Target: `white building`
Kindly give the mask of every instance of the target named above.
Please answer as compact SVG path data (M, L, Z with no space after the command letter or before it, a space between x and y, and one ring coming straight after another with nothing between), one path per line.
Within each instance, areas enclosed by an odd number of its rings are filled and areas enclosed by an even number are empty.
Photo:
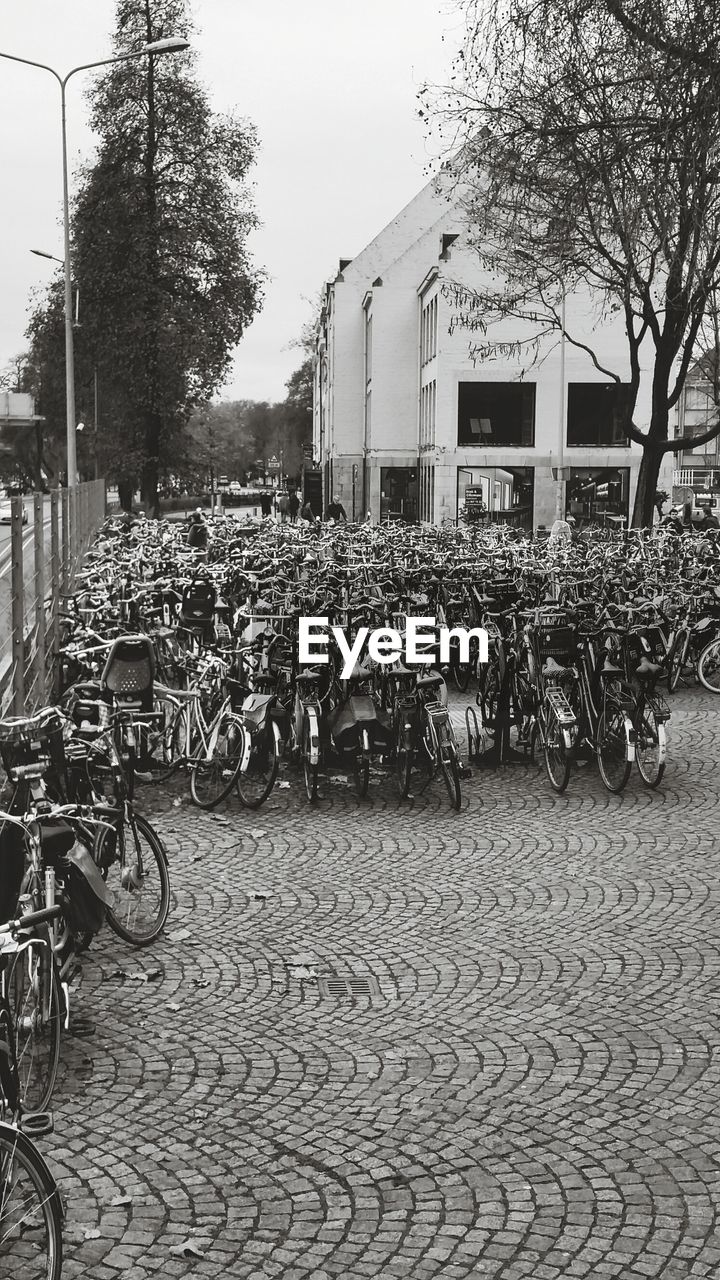
M457 314L452 297L453 281L476 287L483 279L477 256L468 246L462 216L448 190L435 179L353 260L341 259L337 277L326 285L317 333L314 409L314 455L322 467L324 503L335 495L350 517L361 519L369 508L376 519L395 514L437 524L482 499L492 518L505 519L528 528L549 527L555 517L557 486L552 470L564 466L566 512L582 519L631 514L641 453L622 436L619 423L625 389L600 372L587 352L556 335L541 342L534 364L516 345L521 335L516 321L503 322L486 335L499 343L502 354L475 364L469 356L473 335L452 323ZM571 295L566 300L566 332L592 348L602 366L629 381L629 361L622 319L600 323L590 298ZM634 420L644 430L649 420L649 386L643 378ZM672 454L658 484L670 489ZM560 383L564 357L564 391Z

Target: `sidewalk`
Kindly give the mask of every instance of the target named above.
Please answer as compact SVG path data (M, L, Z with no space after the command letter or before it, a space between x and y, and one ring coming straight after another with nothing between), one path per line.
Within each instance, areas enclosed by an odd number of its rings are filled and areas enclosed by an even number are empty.
M669 768L660 794L649 793L635 776L623 797L608 796L594 770L575 775L565 796L553 795L540 768L519 766L467 780L461 814L450 812L441 783L403 806L389 781L372 778L369 800L360 803L341 778L326 785L314 811L289 769L263 809L247 813L233 800L214 815L192 808L182 780L149 799L170 853L174 901L165 937L147 951L132 951L105 929L87 957L76 1005L97 1024L94 1036L65 1043L54 1134L44 1145L68 1202L66 1278L142 1280L152 1276L299 1280L492 1277L697 1280L720 1273L720 1092L719 755L717 724L720 702L694 689L673 698Z

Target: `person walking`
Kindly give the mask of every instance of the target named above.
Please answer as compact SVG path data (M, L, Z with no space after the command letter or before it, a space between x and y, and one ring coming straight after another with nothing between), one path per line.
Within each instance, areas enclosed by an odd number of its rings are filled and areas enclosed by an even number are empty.
M333 496L326 510L326 520L332 520L336 523L340 521L347 523L347 516L344 508L337 498Z
M300 501L294 489L288 494L288 511L290 522L294 524L297 520L298 513L300 509Z
M272 512L273 501L272 494L266 491L262 491L260 498L260 505L262 517L265 518L270 516Z

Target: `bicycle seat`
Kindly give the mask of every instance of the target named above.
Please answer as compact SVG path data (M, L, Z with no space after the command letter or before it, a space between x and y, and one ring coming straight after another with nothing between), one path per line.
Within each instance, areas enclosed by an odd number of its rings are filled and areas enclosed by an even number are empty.
M601 678L613 678L624 675L623 669L612 661L608 656L605 660L604 665L600 673Z
M551 677L560 675L565 673L568 668L559 663L550 655L546 660L542 670L543 677Z
M112 644L100 681L102 691L119 701L138 701L143 711L151 711L153 704L153 688L155 668L154 647L149 637L144 635L118 637Z
M444 679L441 673L431 673L426 676L421 676L417 678L416 685L418 689L426 689L438 687L444 683Z
M296 680L297 684L315 682L323 678L324 673L315 668L311 668L301 672L297 675Z
M644 655L636 669L636 675L641 678L655 678L662 670L662 665L658 663L653 662Z
M365 681L372 678L372 672L369 668L362 664L357 664L348 677L349 681Z

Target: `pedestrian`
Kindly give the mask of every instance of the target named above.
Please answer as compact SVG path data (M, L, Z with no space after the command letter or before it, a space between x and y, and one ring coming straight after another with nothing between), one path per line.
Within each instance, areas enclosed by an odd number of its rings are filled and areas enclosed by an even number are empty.
M288 513L288 503L289 501L287 493L281 493L277 499L277 509L280 516L280 521L284 524Z
M302 508L300 513L301 519L310 523L310 524L314 523L315 517L310 501L306 501Z
M206 550L208 543L209 531L202 508L198 507L191 515L187 535L186 542L187 546L197 550Z
M271 492L262 492L260 498L261 513L264 518L269 517L272 512L273 500Z
M293 489L288 496L288 511L291 524L296 522L300 506L300 501L296 493Z
M347 521L347 516L344 508L337 498L333 496L326 510L325 520L331 520L336 523L341 520L346 523Z

